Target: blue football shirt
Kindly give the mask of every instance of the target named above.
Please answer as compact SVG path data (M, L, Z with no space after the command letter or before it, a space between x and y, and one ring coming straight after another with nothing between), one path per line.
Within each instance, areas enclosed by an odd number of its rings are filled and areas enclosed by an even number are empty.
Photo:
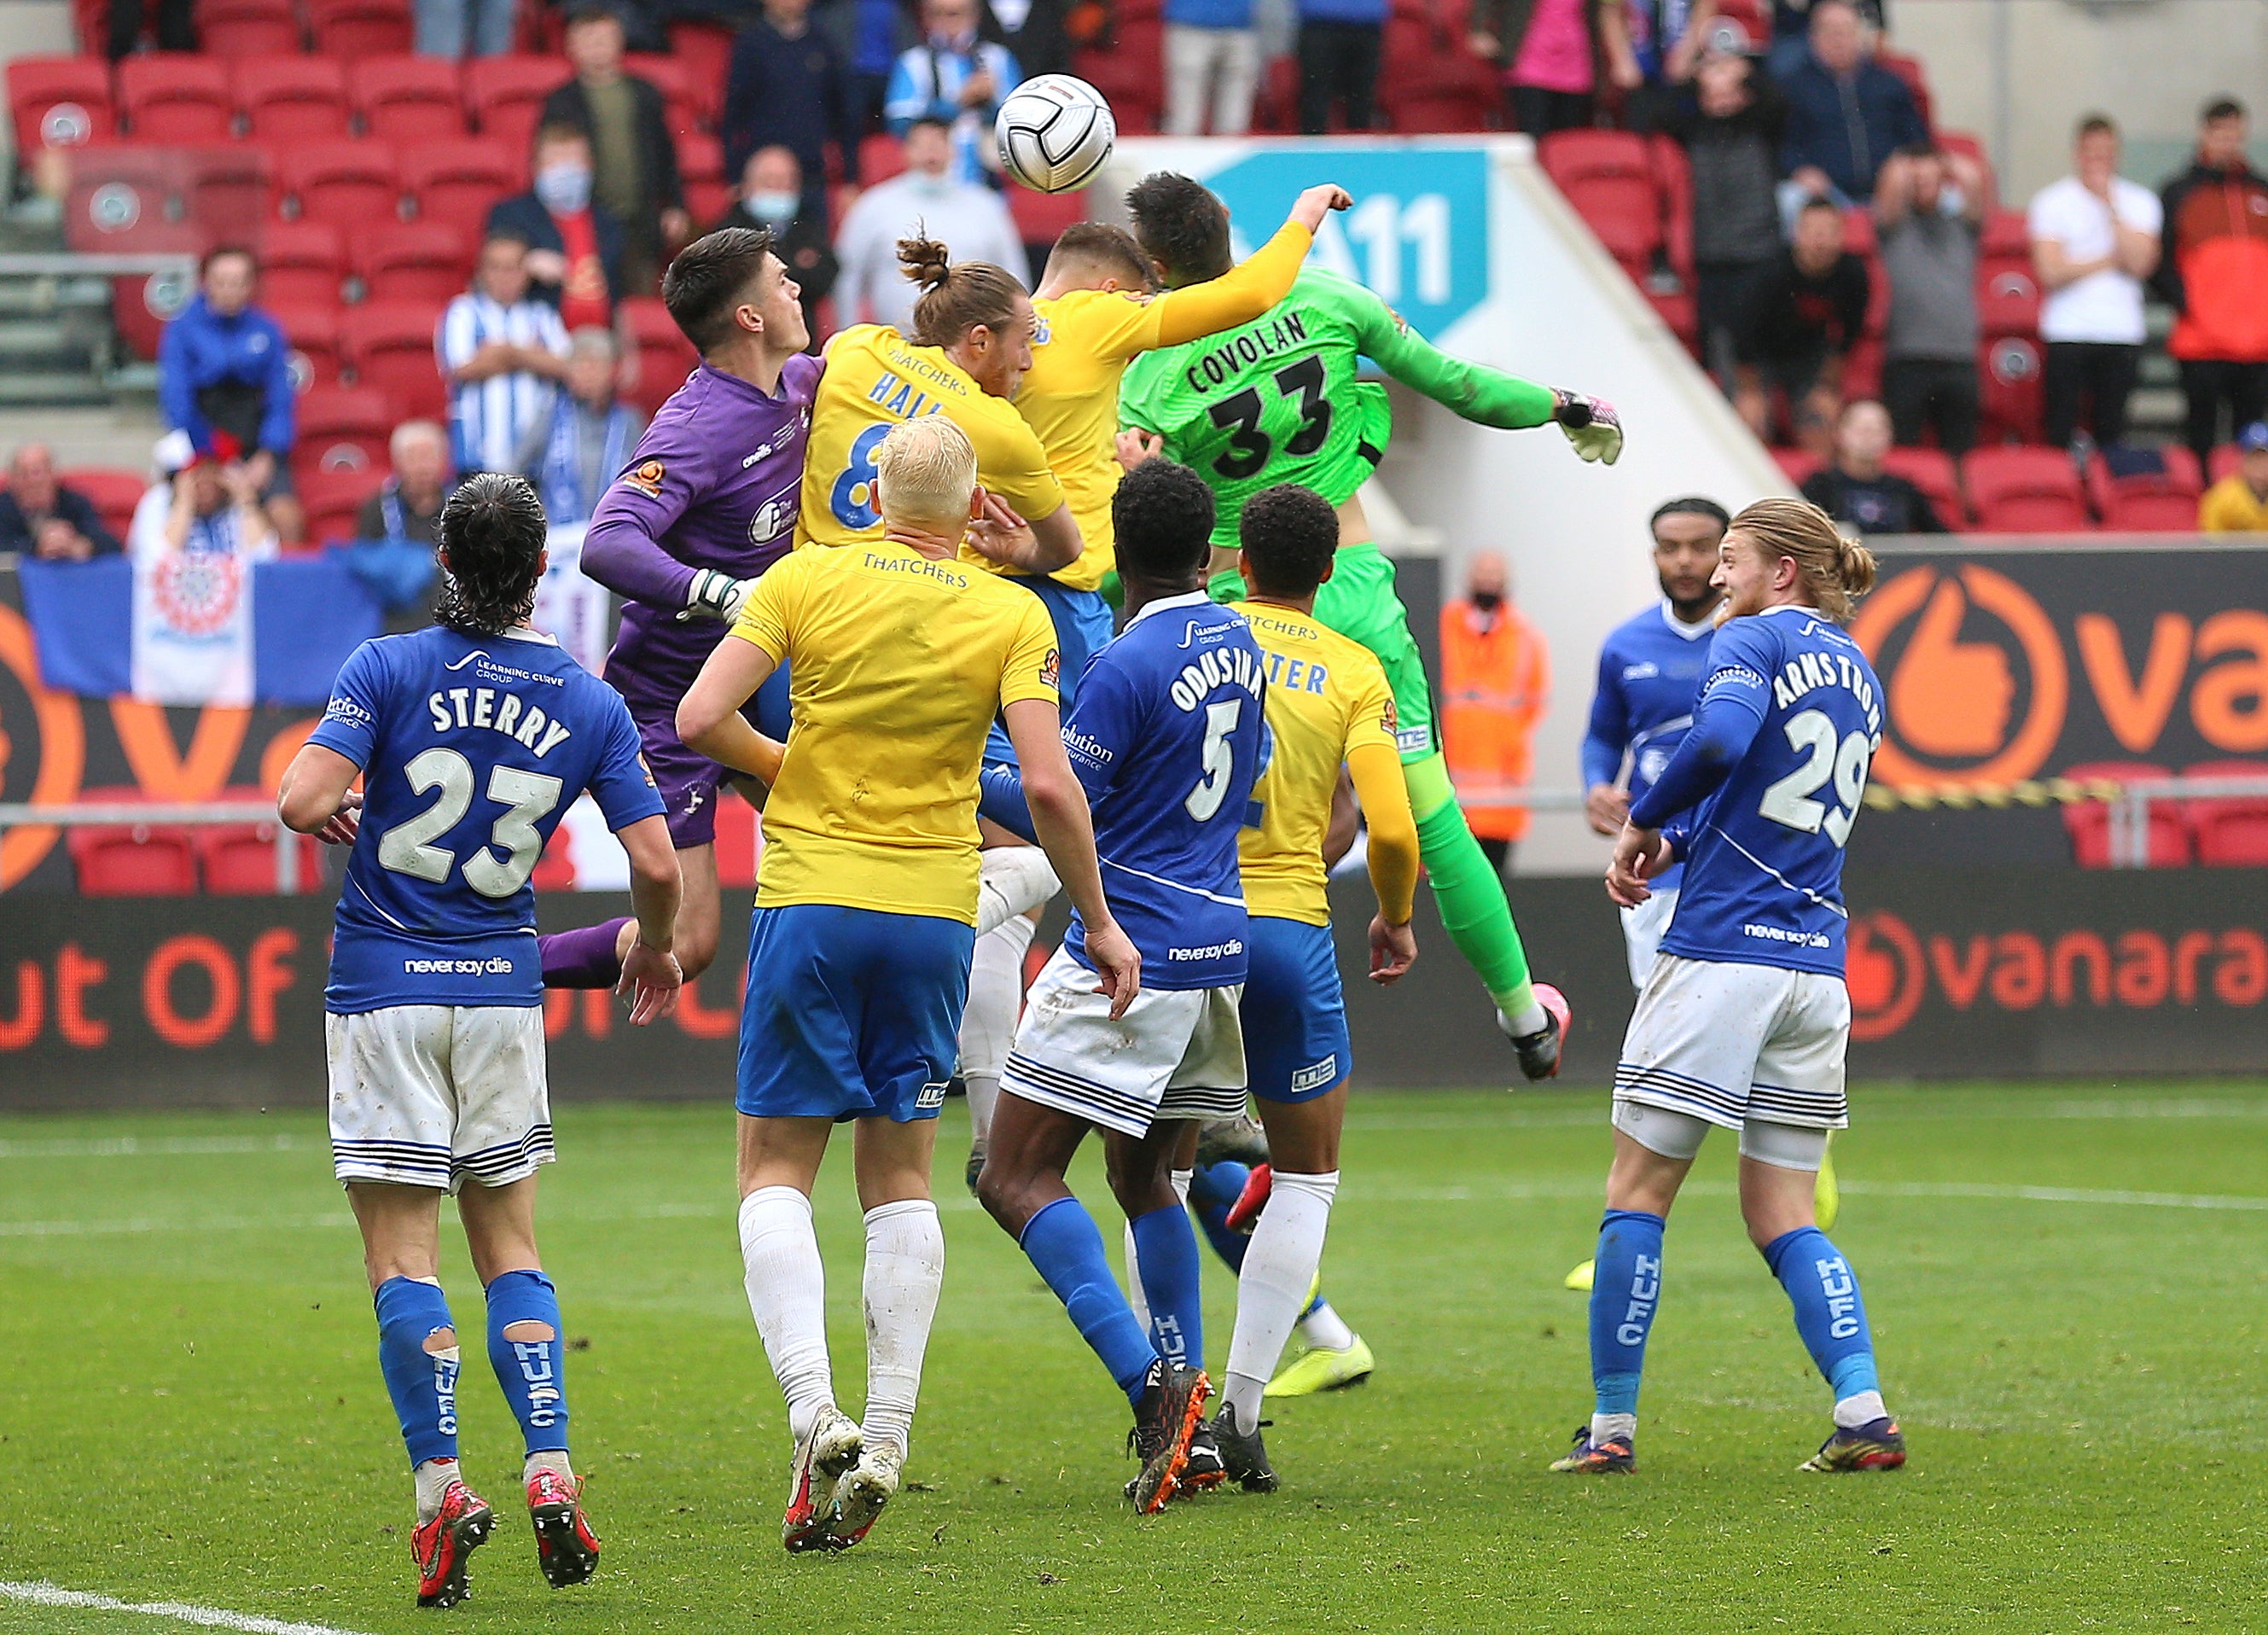
M1628 762L1627 792L1634 802L1659 777L1690 725L1708 664L1713 625L1683 623L1666 598L1610 631L1602 646L1593 705L1580 754L1584 788L1618 783ZM1683 869L1674 868L1653 882L1658 889L1676 889Z
M477 638L440 626L364 643L342 667L325 715L310 739L363 769L366 796L338 906L326 1008L342 1014L409 1005L534 1006L543 997L530 876L549 837L578 795L588 788L614 830L665 810L640 757L637 733L622 697L576 664L550 637L526 631Z
M1847 918L1840 886L1845 849L1859 809L1870 762L1881 738L1882 689L1860 648L1845 632L1809 608L1783 607L1729 622L1717 632L1695 721L1661 777L1632 806L1632 821L1656 828L1690 807L1668 831L1685 862L1683 888L1661 952L1686 958L1770 966L1843 976Z
M1091 660L1063 733L1071 763L1089 795L1105 895L1116 919L1143 956L1142 984L1163 990L1189 990L1240 984L1246 977L1248 925L1239 873L1238 838L1263 760L1264 660L1242 616L1212 602L1202 591L1149 604ZM1086 964L1084 925L1075 913L1063 946Z

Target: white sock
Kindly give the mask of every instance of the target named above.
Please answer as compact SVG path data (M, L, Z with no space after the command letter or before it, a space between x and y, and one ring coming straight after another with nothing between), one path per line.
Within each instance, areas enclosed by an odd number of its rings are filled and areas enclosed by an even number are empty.
M1303 1342L1310 1347L1332 1351L1350 1350L1356 1339L1356 1335L1328 1302L1318 1300L1314 1308L1300 1317L1298 1325Z
M868 1444L891 1443L904 1454L918 1392L924 1351L939 1300L945 1263L945 1244L935 1203L923 1198L882 1204L865 1214L866 1238L863 1295L867 1338L868 1391L863 1429Z
M1592 1417L1590 1437L1594 1446L1611 1440L1634 1440L1637 1417L1631 1413L1595 1414Z
M1506 1017L1506 1030L1508 1035L1514 1038L1527 1037L1545 1028L1550 1020L1549 1013L1540 1003L1532 1002L1517 1015Z
M1248 1432L1256 1425L1264 1387L1309 1296L1322 1253L1339 1173L1294 1174L1274 1170L1270 1197L1253 1231L1239 1278L1236 1316L1229 1349L1224 1398L1238 1428Z
M526 1455L523 1469L523 1486L541 1471L551 1471L571 1482L573 1476L567 1452L563 1450L541 1450Z
M979 902L976 931L979 938L1049 901L1060 888L1059 881L1043 851L1035 846L1012 846L990 849L982 854Z
M1029 919L1018 916L976 939L972 955L969 990L959 1038L960 1068L968 1093L975 1143L980 1149L987 1141L1002 1068L1014 1038L1022 996L1022 966L1036 928Z
M416 1465L414 1472L417 1520L420 1526L439 1514L444 1497L450 1484L460 1479L460 1464L455 1459L432 1459Z
M757 1189L744 1198L738 1215L746 1287L753 1316L786 1402L791 1433L799 1440L809 1432L821 1408L834 1404L826 1340L823 1270L815 1237L810 1199L792 1187L774 1186Z
M1889 1412L1880 1390L1858 1392L1836 1403L1833 1411L1833 1421L1839 1429L1858 1429L1877 1419L1888 1418Z

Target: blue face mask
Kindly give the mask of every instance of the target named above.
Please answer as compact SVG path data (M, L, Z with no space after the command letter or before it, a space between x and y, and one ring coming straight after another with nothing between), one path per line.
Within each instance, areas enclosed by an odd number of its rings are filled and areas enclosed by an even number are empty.
M792 221L797 214L800 201L794 191L754 191L747 195L745 202L748 213L756 218L770 224L783 225Z
M555 214L571 215L585 210L590 200L592 177L588 166L571 163L549 166L536 174L534 191L548 210Z

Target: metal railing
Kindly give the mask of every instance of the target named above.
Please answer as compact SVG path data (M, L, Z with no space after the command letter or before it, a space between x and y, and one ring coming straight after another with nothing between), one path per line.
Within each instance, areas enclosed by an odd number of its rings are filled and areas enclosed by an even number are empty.
M61 804L0 803L0 836L16 828L60 828L212 827L252 824L272 825L276 831L276 889L279 895L296 895L301 890L300 850L305 838L281 823L273 803L268 801L225 800L188 803L87 802Z

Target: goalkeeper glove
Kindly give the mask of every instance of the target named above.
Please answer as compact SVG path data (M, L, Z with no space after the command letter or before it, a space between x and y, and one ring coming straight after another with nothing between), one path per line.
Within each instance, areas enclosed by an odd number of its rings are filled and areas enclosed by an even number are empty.
M1553 416L1582 460L1614 464L1623 449L1624 435L1618 416L1610 403L1579 394L1562 390L1557 392Z
M753 578L739 578L716 569L697 570L690 585L685 608L677 615L681 621L694 618L713 618L728 622L734 622L756 581Z

